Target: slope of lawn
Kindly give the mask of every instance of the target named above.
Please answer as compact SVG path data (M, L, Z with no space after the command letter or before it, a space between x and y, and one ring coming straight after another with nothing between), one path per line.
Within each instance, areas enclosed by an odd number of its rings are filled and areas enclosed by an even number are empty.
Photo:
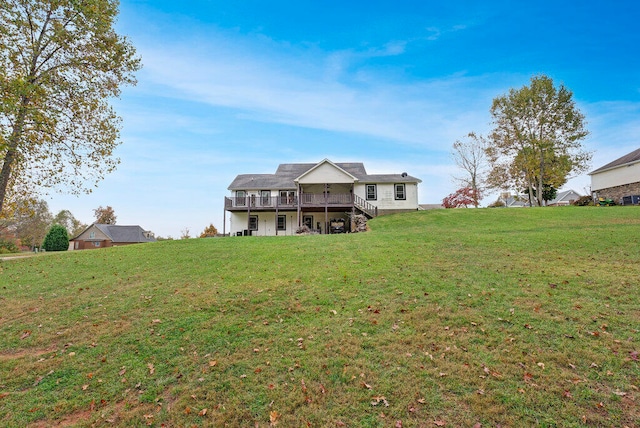
M640 426L640 207L572 207L533 209L441 210L380 217L370 222L371 232L348 235L195 239L80 252L48 254L0 262L0 419L9 426L228 426L335 427L526 426Z

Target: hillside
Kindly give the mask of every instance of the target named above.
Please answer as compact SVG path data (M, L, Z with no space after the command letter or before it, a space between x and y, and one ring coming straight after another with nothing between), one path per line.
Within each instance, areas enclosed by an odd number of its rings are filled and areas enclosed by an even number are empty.
M0 262L0 418L12 426L314 426L384 427L405 426L638 426L640 393L640 292L640 207L569 207L532 209L439 210L381 217L370 222L371 232L357 234L287 237L242 237L172 241L99 250L43 255Z

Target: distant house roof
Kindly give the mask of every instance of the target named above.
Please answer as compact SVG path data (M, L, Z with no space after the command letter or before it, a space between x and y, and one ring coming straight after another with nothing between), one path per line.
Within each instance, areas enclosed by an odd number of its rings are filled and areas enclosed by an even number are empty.
M137 225L120 225L102 224L94 223L72 240L75 240L92 227L96 227L114 243L136 243L153 242L157 241L154 236Z
M581 197L582 195L572 189L558 192L553 200L547 201L547 205L551 205L558 204L564 202L569 202L577 199Z
M589 173L590 175L619 167L634 163L640 161L640 148L619 158Z
M510 196L503 200L505 201L504 202L506 207L529 207L530 205L528 201L525 200L526 196L514 197L515 196Z
M255 190L278 189L296 189L296 180L319 165L319 163L291 163L289 164L280 164L275 174L244 174L238 175L228 187L229 190ZM371 175L367 174L363 163L331 163L354 177L361 183L392 183L396 182L417 183L421 183L420 179L410 176L405 173L399 174L383 174ZM331 162L326 159L320 163Z

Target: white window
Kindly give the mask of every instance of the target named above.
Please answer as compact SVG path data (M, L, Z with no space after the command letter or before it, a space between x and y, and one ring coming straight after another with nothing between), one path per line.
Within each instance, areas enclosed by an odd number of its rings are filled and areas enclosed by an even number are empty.
M398 200L406 200L406 196L405 185L404 183L398 183L394 185L395 191L395 199Z
M286 230L286 216L284 215L278 215L277 222L277 230L281 231Z
M377 188L376 184L367 184L366 187L366 200L377 200Z
M251 215L253 216L249 216L249 230L256 231L258 230L258 216Z

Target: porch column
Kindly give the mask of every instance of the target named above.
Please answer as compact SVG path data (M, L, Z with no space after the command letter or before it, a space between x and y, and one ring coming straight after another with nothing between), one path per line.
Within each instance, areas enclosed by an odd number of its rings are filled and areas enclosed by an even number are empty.
M275 235L278 236L278 223L279 205L279 196L276 197L275 223Z
M250 230L250 221L251 205L250 196L247 195L245 200L247 207L247 230Z
M297 226L301 228L301 208L302 192L302 188L300 184L298 182L297 187L297 195L298 193L297 202Z
M325 231L324 234L328 234L328 185L329 184L325 183L325 189L324 193L325 203L325 218L324 227Z

